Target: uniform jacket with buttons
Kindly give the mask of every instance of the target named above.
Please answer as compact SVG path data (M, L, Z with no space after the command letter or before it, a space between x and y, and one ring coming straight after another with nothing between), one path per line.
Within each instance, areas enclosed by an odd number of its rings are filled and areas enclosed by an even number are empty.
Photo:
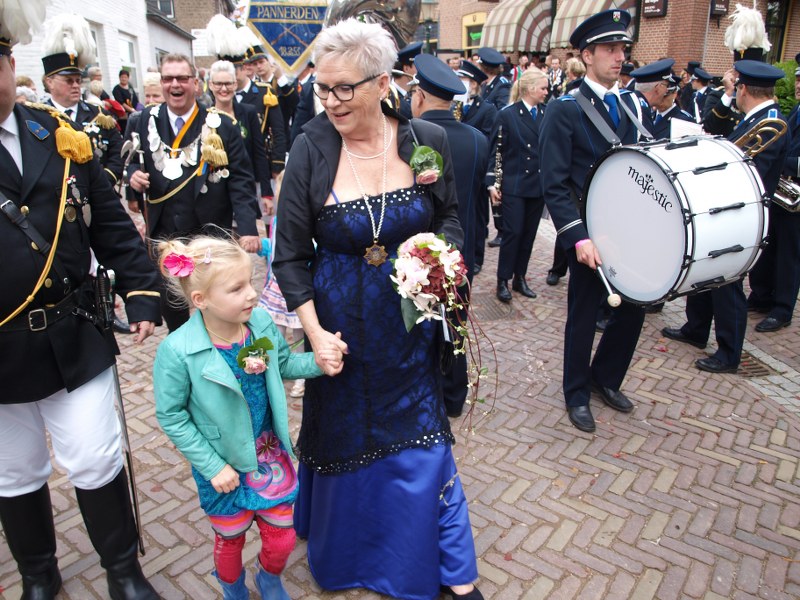
M483 133L489 141L494 130L498 109L491 103L485 101L479 95L473 98L468 110L462 113L461 122L470 125Z
M540 177L539 142L540 129L545 113L542 104L536 107L537 118L534 119L524 103L520 101L503 109L499 112L492 138L492 145L490 153L490 162L485 185L490 186L495 185L497 147L499 142L501 151L503 177L502 175L501 191L503 195L529 198L542 197L542 190ZM502 129L502 139L499 141L500 126Z
M767 196L771 197L776 190L781 173L784 168L787 154L792 142L790 130L786 134L753 157L753 162L762 180ZM753 128L757 127L759 122L765 119L774 118L786 121L780 111L777 103L773 103L762 108L748 118L742 121L727 138L731 141L735 142Z
M187 322L171 334L160 344L156 354L153 378L157 418L161 427L176 447L208 481L217 475L227 463L241 473L257 470L257 457L250 412L240 385L230 367L211 342L200 311L196 311ZM268 351L269 359L265 377L273 430L289 453L293 455L288 423L287 404L282 379L312 378L321 375L312 353L293 353L267 312L261 308L255 308L247 324L254 339L267 337L275 347Z
M240 103L251 105L257 110L268 159L274 174L280 173L285 167L285 158L287 150L287 140L286 127L281 108L280 103L270 107L265 105L264 98L268 93L272 93L269 84L253 82L241 93ZM236 97L240 96L238 91Z
M558 233L558 240L565 249L573 248L578 241L590 237L581 216L584 185L592 165L612 146L594 126L580 107L575 97L568 94L549 104L541 124L539 140L542 185L544 198ZM639 136L637 128L620 106L620 122L616 132L624 145L638 142ZM594 104L604 121L613 129L614 125L603 103L584 80L579 89L582 94ZM621 89L620 94L621 99L635 115L641 112L641 108L634 94ZM653 127L647 114L642 114L642 123L648 130Z
M484 86L482 94L485 101L494 105L498 111L502 109L508 104L510 94L511 84L505 76L498 75L489 83Z
M57 261L51 269L43 286L23 312L57 304L76 291L87 279L90 267L90 247L102 265L116 271L116 290L124 301L129 322L152 321L160 324L159 276L147 255L142 241L96 158L82 164L71 162L65 185L65 160L57 153L55 137L58 121L45 111L16 103L13 113L19 128L23 168L21 177L16 166L0 155L0 191L27 215L28 220L45 239L53 244L62 190L66 184L68 199L78 197L86 208L74 205L73 221L63 218L59 237L55 245ZM41 400L63 389L72 391L95 377L114 363L114 348L90 321L68 314L41 331L0 329L0 403L21 403ZM26 235L4 215L0 214L0 275L4 289L0 297L0 322L12 313L33 290L46 262L46 256L33 249Z
M791 134L791 142L787 154L784 167L783 174L796 179L800 179L800 104L794 107L787 119Z
M681 109L677 104L675 104L659 119L655 116L652 130L653 137L657 140L670 138L671 125L670 124L671 120L674 119L690 122L695 122L694 118L689 114Z

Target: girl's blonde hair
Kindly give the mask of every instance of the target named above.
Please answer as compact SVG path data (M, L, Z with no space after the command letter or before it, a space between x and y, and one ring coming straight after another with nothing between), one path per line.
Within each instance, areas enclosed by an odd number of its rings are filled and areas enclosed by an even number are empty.
M514 104L520 100L527 90L531 89L539 80L547 78L546 73L535 67L528 67L514 83L510 92L509 104Z
M207 235L200 235L195 237L162 241L158 243L158 264L166 283L167 288L180 302L180 306L191 306L191 294L195 291L207 292L220 275L230 271L232 266L245 261L250 262L249 256L232 238L214 237ZM183 276L172 275L164 264L165 260L172 255L177 256L169 262L179 261L185 264L190 262L194 265L190 274Z

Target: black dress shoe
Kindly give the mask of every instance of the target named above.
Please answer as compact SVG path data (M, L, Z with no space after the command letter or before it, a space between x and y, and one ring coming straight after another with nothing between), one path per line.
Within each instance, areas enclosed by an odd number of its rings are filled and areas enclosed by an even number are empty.
M498 279L497 290L497 297L501 302L508 303L512 301L512 295L509 289L507 280Z
M476 586L475 586L473 590L466 594L456 594L450 586L440 585L440 592L446 597L455 600L484 600L484 598Z
M591 433L595 432L596 428L594 418L588 405L583 406L567 407L567 411L569 419L576 428L582 431Z
M680 328L674 328L666 327L661 330L663 336L673 340L689 344L699 349L703 349L706 348L706 342L702 342L691 339L684 334Z
M610 320L609 318L601 318L596 320L596 331L601 333L604 332Z
M480 273L482 269L482 265L478 264L475 264L473 268L473 275L476 275Z
M697 368L703 371L714 373L736 373L738 369L738 365L726 365L714 356L703 358L694 362Z
M59 570L55 564L45 572L35 575L22 575L22 584L23 588L21 600L51 600L56 597L62 586L62 579Z
M782 321L774 317L767 317L755 326L755 331L760 332L772 332L777 331L791 324L791 320L786 321Z
M528 298L536 298L537 294L529 287L524 277L515 277L512 281L512 290L517 292Z
M112 328L115 332L127 334L131 333L129 324L121 319L115 314L112 326Z
M557 285L560 279L559 275L551 271L549 271L546 280L547 285L553 286Z
M627 398L623 392L594 384L593 387L601 396L605 404L614 409L621 412L626 413L632 412L634 406L632 402Z
M488 242L487 245L491 248L499 247L502 243L502 237L498 234L496 237Z

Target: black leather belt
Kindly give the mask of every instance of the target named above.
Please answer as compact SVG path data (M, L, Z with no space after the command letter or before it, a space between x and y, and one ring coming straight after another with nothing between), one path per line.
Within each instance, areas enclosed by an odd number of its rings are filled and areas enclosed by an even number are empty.
M35 309L22 313L0 328L0 332L22 331L26 330L34 332L43 331L49 326L69 315L75 315L86 319L93 323L97 323L97 317L78 306L74 295L70 295L55 306Z

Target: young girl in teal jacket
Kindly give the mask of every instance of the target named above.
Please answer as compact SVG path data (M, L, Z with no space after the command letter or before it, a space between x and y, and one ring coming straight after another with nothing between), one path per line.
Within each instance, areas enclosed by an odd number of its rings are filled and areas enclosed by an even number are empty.
M292 510L298 487L288 426L287 406L282 379L310 378L322 374L312 353L293 354L266 311L257 307L258 295L251 285L252 265L249 257L234 241L203 236L185 243L177 240L159 244L160 266L171 292L197 309L187 323L169 335L158 348L154 366L156 413L160 426L191 464L201 503L215 533L214 552L215 572L227 600L248 599L241 553L247 531L255 519L262 542L255 580L262 599L289 600L279 577L295 544ZM340 353L316 357L336 365L343 359Z

